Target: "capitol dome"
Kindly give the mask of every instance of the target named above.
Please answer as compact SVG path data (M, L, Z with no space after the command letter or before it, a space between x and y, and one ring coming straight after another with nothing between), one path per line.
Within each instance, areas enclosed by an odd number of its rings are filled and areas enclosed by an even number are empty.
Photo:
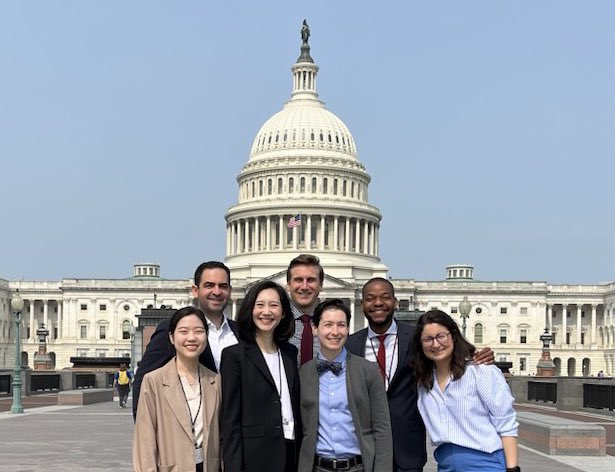
M244 165L237 179L239 186L238 203L226 212L227 230L226 262L235 277L255 280L284 271L292 258L301 253L310 253L318 256L329 275L342 279L366 279L376 276L386 276L387 269L379 260L379 229L381 217L379 210L368 203L368 188L371 178L359 160L352 135L341 119L327 109L318 96L316 85L318 67L310 56L310 48L306 39L301 46L301 55L291 69L293 86L290 100L260 128L254 140L248 161Z

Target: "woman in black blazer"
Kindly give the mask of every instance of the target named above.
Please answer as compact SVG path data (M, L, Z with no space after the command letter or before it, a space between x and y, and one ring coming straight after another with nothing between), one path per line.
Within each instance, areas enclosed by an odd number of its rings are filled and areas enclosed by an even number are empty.
M253 286L246 296L237 317L240 343L223 350L221 364L222 392L221 428L224 468L226 472L294 472L297 468L297 459L302 433L299 404L299 381L297 367L297 348L287 342L294 331L294 322L288 297L284 289L273 281L262 281Z

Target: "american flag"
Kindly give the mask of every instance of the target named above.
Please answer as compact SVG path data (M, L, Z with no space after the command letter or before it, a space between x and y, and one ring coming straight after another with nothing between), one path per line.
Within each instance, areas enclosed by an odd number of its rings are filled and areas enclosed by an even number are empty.
M292 228L296 227L301 226L301 216L302 215L298 214L295 216L291 216L291 217L288 222L287 225L288 228Z

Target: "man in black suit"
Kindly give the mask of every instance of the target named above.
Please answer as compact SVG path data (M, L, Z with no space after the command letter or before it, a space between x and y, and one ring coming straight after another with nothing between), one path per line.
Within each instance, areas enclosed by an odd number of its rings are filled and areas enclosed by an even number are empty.
M393 316L397 305L393 285L389 280L382 278L373 278L366 283L362 290L362 308L370 326L349 336L346 347L349 352L366 358L377 363L387 391L393 439L394 472L421 472L427 460L426 449L426 435L424 426L417 407L417 395L414 375L410 363L410 347L415 328L408 322L394 320ZM479 363L494 363L493 352L490 348L484 348L474 358Z
M217 261L209 261L199 265L195 272L192 293L202 311L205 313L208 323L208 342L205 350L200 357L200 363L215 372L219 372L221 353L222 349L238 342L237 329L235 322L226 318L223 312L227 305L231 295L230 271L226 265ZM157 327L148 344L134 377L133 388L133 416L136 417L141 383L145 374L165 365L174 355L173 349L169 339L169 320L163 320Z

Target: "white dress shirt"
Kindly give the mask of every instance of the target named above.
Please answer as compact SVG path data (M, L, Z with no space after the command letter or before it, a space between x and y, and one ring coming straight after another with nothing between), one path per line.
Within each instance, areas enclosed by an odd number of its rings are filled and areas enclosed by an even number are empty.
M390 383L397 369L399 345L397 333L398 329L396 322L393 319L391 325L386 332L387 336L385 339L384 343L386 357L385 364L385 371L386 375L385 382L385 389L388 389ZM377 354L380 347L380 341L377 337L381 334L376 333L370 328L368 326L368 331L365 350L365 358L370 361L377 363Z
M221 353L224 348L237 344L238 341L229 325L227 318L224 315L223 321L219 328L216 327L214 323L207 319L208 329L208 343L212 352L217 371L220 371Z

